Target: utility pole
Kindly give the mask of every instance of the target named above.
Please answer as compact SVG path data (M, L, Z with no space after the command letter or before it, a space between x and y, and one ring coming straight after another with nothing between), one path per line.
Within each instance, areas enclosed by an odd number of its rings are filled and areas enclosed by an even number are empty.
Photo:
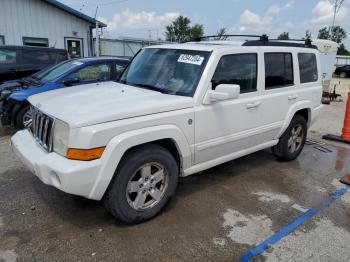
M95 52L96 57L99 57L100 56L99 43L100 39L98 38L100 38L99 29L99 23L97 19L96 19L97 17L98 7L97 5L96 10L95 16L96 30L96 34L95 49L96 49Z
M335 0L334 6L334 10L332 11L334 11L333 16L332 25L330 29L330 33L332 32L334 27L335 23L336 16L340 9L344 1L345 0Z

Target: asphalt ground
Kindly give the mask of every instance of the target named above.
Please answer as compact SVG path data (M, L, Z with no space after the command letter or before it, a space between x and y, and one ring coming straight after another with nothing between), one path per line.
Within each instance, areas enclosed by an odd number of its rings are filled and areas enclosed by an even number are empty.
M333 193L345 187L338 182L340 177L350 173L350 150L333 144L324 145L328 152L322 152L313 145L306 145L298 160L286 163L277 162L268 149L227 163L187 178L181 179L176 195L161 214L152 220L139 225L131 226L118 221L105 211L102 203L66 194L54 188L45 185L25 168L10 150L10 136L15 130L0 127L0 261L210 261L236 261L256 246L304 214L310 209L319 205ZM276 244L272 245L251 261L350 261L350 190L312 217L307 219L303 225L280 239Z

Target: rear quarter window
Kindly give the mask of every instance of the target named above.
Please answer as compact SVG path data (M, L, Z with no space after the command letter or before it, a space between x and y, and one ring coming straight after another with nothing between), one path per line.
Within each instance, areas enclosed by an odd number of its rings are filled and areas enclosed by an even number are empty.
M303 83L316 82L318 79L318 73L316 55L312 53L298 53L299 70L300 74L300 82Z

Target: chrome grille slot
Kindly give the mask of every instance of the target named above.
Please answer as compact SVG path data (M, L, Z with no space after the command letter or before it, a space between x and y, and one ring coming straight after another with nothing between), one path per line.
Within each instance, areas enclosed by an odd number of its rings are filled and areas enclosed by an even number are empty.
M47 115L42 112L36 108L32 106L31 105L32 119L33 119L32 130L33 135L36 140L40 145L40 146L48 152L52 152L53 146L53 141L52 137L53 133L54 119Z

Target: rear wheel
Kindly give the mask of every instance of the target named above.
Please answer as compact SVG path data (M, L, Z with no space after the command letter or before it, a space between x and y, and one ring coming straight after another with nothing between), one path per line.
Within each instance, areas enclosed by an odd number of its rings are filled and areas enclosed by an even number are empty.
M279 142L276 146L272 148L273 153L279 160L284 161L289 161L293 160L297 158L301 152L304 146L306 140L307 132L307 126L306 119L300 115L296 115L292 120L289 126L280 138Z
M108 211L117 218L127 223L139 223L153 217L159 213L171 197L175 192L177 186L179 169L176 161L172 155L165 149L157 145L150 144L150 145L141 146L133 150L126 155L121 162L109 187L104 198L105 205Z
M20 110L16 117L15 122L15 126L19 129L30 128L32 124L32 114L30 110L29 106L26 106Z

